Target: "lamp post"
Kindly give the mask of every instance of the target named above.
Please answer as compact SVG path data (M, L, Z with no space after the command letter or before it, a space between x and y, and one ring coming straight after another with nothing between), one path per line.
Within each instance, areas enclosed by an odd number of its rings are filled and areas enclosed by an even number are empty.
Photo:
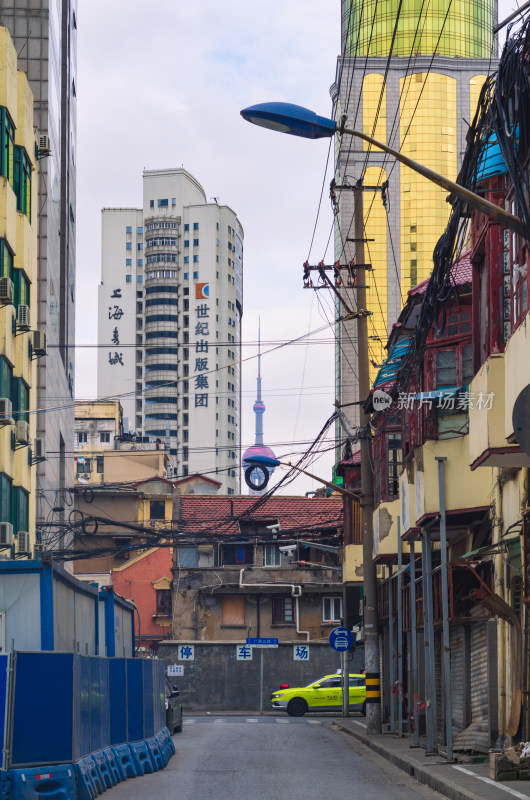
M385 144L362 132L337 125L336 121L325 117L321 117L309 110L297 105L279 102L271 102L248 107L240 112L244 119L262 127L310 139L329 138L337 133L349 135L361 139L394 157L400 162L422 175L427 179L464 200L472 207L480 211L490 218L504 225L526 239L527 232L522 220L475 193L389 147Z
M338 126L335 120L319 116L307 109L293 104L276 102L260 104L249 107L240 112L244 119L260 126L281 132L312 139L329 138L337 133L358 138L385 152L432 182L465 201L469 206L478 210L526 239L527 232L521 220L466 188L454 182L360 131ZM363 437L361 441L361 500L363 515L363 573L365 596L365 648L367 683L367 699L373 700L367 704L367 734L380 733L379 674L379 647L377 627L377 590L372 552L373 544L372 518L373 512L373 475L369 457L369 440ZM361 341L361 325L358 329L359 379L359 395L361 400L366 399L369 389L369 373L367 367L367 339ZM357 210L363 205L359 200L356 204L356 226L362 231L362 218ZM357 297L358 310L367 311L359 305L362 298ZM363 239L363 234L356 233L356 239ZM361 406L361 422L364 419ZM364 318L360 315L359 322Z

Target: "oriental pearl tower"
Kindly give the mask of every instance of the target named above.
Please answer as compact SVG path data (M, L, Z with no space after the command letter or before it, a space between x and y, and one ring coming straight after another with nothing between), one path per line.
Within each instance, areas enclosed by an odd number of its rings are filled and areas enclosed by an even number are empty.
M264 445L263 438L263 418L266 408L261 395L261 360L260 337L260 325L258 331L258 365L257 388L257 398L253 406L253 410L256 416L255 429L255 443L244 452L242 459L242 464L243 470L247 466L246 459L255 456L266 456L274 459L276 457L272 449ZM265 493L265 489L260 490L250 489L249 494L254 495L261 495ZM270 477L275 469L273 468L261 467L262 470L267 470Z

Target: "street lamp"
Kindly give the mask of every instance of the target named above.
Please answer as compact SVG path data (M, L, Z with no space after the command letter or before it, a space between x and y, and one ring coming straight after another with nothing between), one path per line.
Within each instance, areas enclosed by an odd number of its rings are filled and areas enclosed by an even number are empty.
M321 117L308 109L297 105L280 102L258 104L244 109L240 113L244 119L262 127L310 139L329 138L337 133L350 135L363 140L394 157L400 162L422 175L427 179L466 201L469 205L527 239L527 231L521 220L513 215L466 188L454 182L382 143L363 132L338 126L335 121L325 117Z

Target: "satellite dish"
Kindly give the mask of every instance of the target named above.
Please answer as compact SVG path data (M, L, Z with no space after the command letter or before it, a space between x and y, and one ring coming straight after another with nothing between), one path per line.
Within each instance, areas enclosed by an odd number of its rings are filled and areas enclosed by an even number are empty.
M516 440L526 454L530 456L530 383L521 391L516 400L513 408L512 417L512 421L514 433Z

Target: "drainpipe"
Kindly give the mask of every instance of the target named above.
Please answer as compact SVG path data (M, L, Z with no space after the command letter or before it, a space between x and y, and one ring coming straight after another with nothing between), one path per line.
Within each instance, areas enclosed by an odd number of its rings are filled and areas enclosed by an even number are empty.
M506 736L506 652L505 644L506 624L503 619L497 618L497 662L499 706L498 711L498 725L499 731L498 746L504 747ZM497 532L494 536L494 543L500 542L503 528L503 501L501 471L498 467L495 485L495 511ZM502 555L498 553L495 557L495 592L504 600L504 564Z
M300 630L299 625L299 595L295 595L296 618L296 633L302 635L302 634L306 635L306 640L309 641L310 639L310 632L306 631Z

